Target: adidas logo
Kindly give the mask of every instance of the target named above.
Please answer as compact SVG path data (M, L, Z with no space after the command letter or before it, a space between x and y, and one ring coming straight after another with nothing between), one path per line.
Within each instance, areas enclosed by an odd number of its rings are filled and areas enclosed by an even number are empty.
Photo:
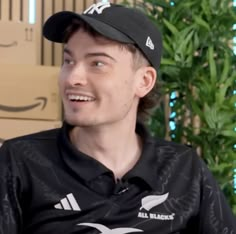
M72 193L68 194L67 194L65 198L61 199L60 202L54 205L54 208L58 209L69 210L77 211L81 211L81 210Z
M155 48L153 43L150 37L148 35L146 42L146 46L150 48L151 50L155 50L153 49Z

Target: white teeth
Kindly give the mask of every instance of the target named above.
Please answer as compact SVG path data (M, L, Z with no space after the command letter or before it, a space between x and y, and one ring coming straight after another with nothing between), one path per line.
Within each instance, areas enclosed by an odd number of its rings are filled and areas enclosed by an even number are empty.
M69 100L74 101L93 101L94 99L94 98L86 96L76 95L68 95Z

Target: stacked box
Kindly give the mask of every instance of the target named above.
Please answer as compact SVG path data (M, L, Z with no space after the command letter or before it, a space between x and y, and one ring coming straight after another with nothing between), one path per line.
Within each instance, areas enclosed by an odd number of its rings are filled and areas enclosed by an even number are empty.
M59 71L59 67L53 67L18 64L0 64L0 137L1 141L18 136L44 130L58 127L61 125L62 115L62 107L57 82Z
M52 120L61 120L61 102L59 94L57 82L57 78L59 73L59 67L54 67L40 66L15 64L9 65L0 65L0 118L12 118L29 119Z
M36 51L37 47L36 38L36 30L34 25L21 22L7 21L0 21L0 31L1 35L0 40L0 64L11 64L15 63L24 64L32 64L36 65L37 55Z

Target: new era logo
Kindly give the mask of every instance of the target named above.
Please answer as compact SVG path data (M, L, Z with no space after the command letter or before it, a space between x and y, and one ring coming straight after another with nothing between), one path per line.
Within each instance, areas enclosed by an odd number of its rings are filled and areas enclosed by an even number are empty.
M153 49L155 48L153 43L150 37L148 35L146 42L146 46L150 48L151 50L155 50Z
M81 210L72 193L68 194L67 194L65 198L61 199L59 203L58 203L53 206L57 209L70 210L77 211L81 211Z
M109 2L99 2L99 3L91 5L90 7L83 12L83 14L93 14L95 11L97 14L101 14L103 11L103 10L111 6Z

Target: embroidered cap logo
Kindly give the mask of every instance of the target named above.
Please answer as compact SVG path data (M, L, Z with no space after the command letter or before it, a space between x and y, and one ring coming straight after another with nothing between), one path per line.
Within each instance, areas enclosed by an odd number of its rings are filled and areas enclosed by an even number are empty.
M151 50L155 50L153 49L155 48L153 43L150 37L148 36L147 40L146 41L146 46L150 48Z
M104 9L111 7L110 3L108 2L99 2L99 3L91 5L90 7L83 12L83 14L94 14L95 11L97 14L101 14L102 13Z

